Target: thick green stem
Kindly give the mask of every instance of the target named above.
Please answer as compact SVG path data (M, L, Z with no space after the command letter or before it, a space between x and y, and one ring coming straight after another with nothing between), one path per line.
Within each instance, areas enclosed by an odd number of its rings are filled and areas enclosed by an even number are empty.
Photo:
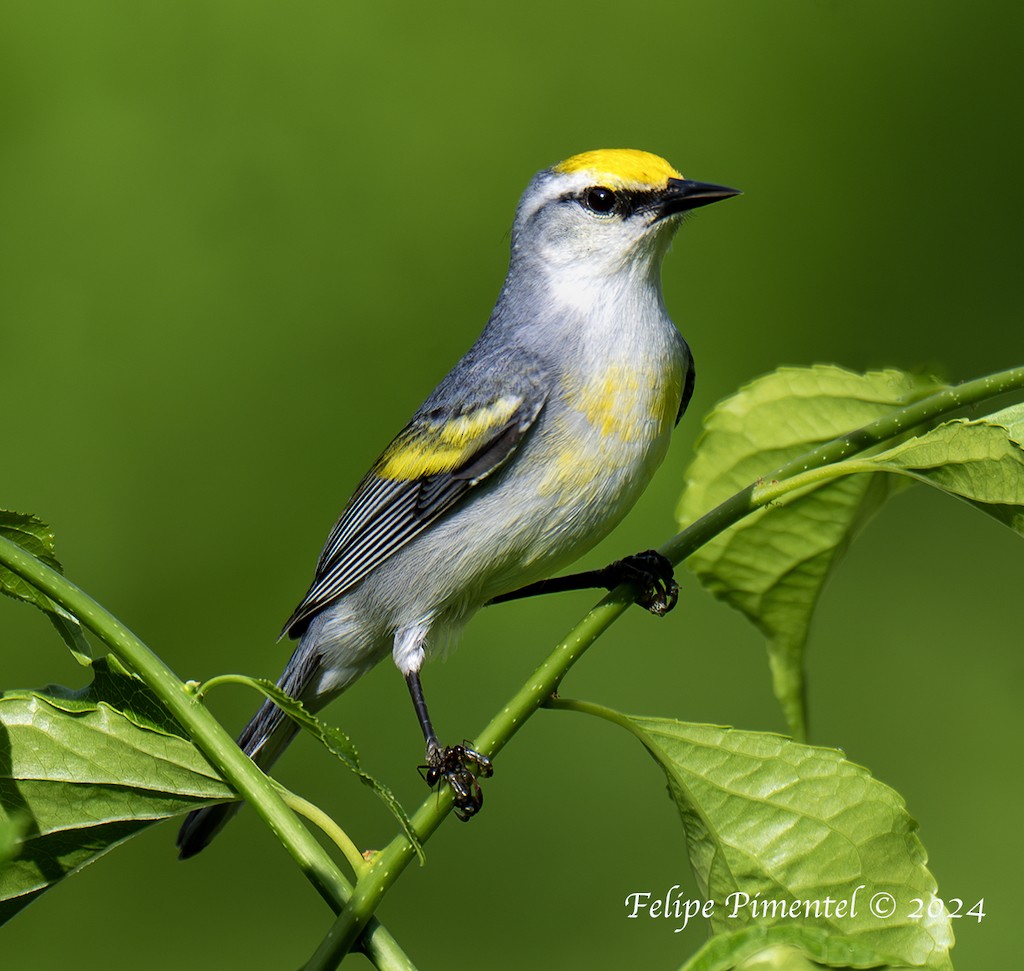
M954 387L930 396L826 444L794 460L730 498L682 531L659 550L676 565L719 533L786 492L784 481L797 480L797 488L806 488L809 480L796 477L837 462L984 400L1024 387L1024 367L1018 367ZM589 647L633 602L633 592L625 585L610 593L577 624L476 739L476 748L492 758L555 691L567 672ZM338 966L393 883L416 854L404 836L398 837L375 857L366 875L359 879L349 902L306 967L306 971L331 971ZM424 842L436 830L453 805L449 791L428 798L413 817L413 825Z
M353 889L328 854L290 810L268 778L239 749L230 735L174 674L132 631L69 580L6 538L0 537L0 563L62 606L105 643L119 660L140 676L185 729L218 772L258 811L326 902L337 912L344 907ZM381 967L398 969L412 966L377 922L362 941L366 952Z

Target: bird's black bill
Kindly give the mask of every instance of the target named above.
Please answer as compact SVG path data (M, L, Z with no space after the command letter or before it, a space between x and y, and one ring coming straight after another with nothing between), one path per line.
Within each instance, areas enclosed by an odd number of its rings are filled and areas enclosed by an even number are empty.
M691 180L670 178L662 197L657 216L661 218L697 208L741 194L741 190L715 184L704 183Z

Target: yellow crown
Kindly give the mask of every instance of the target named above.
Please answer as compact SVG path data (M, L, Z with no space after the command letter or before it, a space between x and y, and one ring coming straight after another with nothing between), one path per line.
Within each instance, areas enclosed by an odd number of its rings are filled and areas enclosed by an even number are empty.
M664 188L669 178L682 179L683 175L661 157L647 152L630 149L605 149L586 152L571 157L555 166L553 171L564 174L583 172L592 173L597 180L614 188Z

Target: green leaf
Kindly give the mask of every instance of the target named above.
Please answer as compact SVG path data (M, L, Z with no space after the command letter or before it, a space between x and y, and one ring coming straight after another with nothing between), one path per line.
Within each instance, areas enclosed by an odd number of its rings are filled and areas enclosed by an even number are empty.
M311 713L297 700L288 695L274 683L265 679L252 678L244 675L231 674L216 677L205 683L199 690L196 697L201 697L213 684L228 683L239 683L254 688L271 700L320 743L378 796L399 823L416 852L421 862L425 863L425 855L421 841L404 809L390 788L365 771L361 766L355 745L347 735L339 729L321 720Z
M770 506L747 517L693 554L687 563L707 589L743 613L766 635L774 689L795 737L806 737L803 656L813 612L824 586L856 533L899 485L898 478L864 475L834 480L782 506ZM819 366L808 368L784 368L758 379L723 401L707 417L676 513L682 527L785 463L846 432L859 427L943 387L934 380L892 371L857 374L835 367Z
M54 536L51 528L34 516L0 509L0 534L61 573L62 568L54 553ZM15 574L0 566L0 591L10 596L35 604L44 610L51 610L49 598L40 593Z
M833 956L850 961L852 967L905 966L947 971L953 939L949 914L936 896L936 882L925 866L927 857L901 796L835 750L804 745L780 736L660 719L627 716L589 703L562 701L561 706L599 715L629 730L640 739L664 770L685 831L698 897L715 902L710 921L714 934L734 932L753 925L813 928L842 940ZM890 894L896 910L886 918L873 915L869 904L877 894ZM920 898L922 918L912 917Z
M48 617L59 635L76 660L84 666L89 666L92 658L92 647L79 621L56 604L51 601L52 611L48 613Z
M1024 537L1024 404L1018 404L977 420L956 419L942 424L926 433L853 465L868 464L872 467L910 477L964 499Z
M93 680L84 688L75 690L59 685L47 685L41 690L50 704L70 713L96 710L101 705L112 707L138 727L176 736L188 740L187 733L140 678L126 669L114 655L106 655L91 662ZM35 692L11 691L10 696L29 695Z
M0 819L0 869L8 861L14 858L17 854L22 836L25 828L22 820L18 818L9 819Z
M0 565L0 593L30 603L46 613L69 649L78 662L88 667L91 660L91 648L85 634L76 618L13 572ZM62 574L64 570L56 557L53 532L47 525L32 515L0 510L0 535L6 538Z
M25 826L17 855L0 867L0 924L8 920L41 893L94 860L125 839L156 821L237 797L192 744L177 735L140 726L138 717L129 717L97 698L68 701L79 693L64 691L60 697L34 691L12 691L0 695L0 826L12 823Z
M752 925L737 931L718 934L710 938L695 956L684 964L680 971L813 971L820 968L859 969L903 968L903 964L895 964L888 958L860 942L812 926L779 924L774 926Z

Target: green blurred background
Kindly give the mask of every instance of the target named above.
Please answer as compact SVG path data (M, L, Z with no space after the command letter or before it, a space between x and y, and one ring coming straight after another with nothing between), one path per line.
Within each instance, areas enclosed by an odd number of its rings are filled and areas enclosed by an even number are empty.
M52 522L68 574L140 633L184 678L233 671L276 677L288 653L274 636L306 586L322 540L360 474L482 327L504 275L512 208L532 172L583 149L630 146L662 153L692 177L741 187L743 198L697 214L665 263L665 299L698 359L698 391L663 469L635 512L586 565L664 541L702 413L749 378L782 364L923 367L956 381L1023 362L1020 300L1022 10L1019 4L944 0L719 0L715 3L376 4L112 0L55 4L36 0L0 9L0 342L5 458L0 503ZM1022 665L1019 609L1024 548L1016 537L965 506L918 488L896 499L853 550L822 602L809 661L815 741L840 747L907 797L944 896L987 900L984 924L958 922L957 968L1008 967L1018 890ZM501 757L484 814L470 826L446 825L385 903L380 916L422 968L677 967L702 937L625 917L625 894L691 884L679 825L657 769L630 738L608 725L565 713L540 713ZM251 812L194 862L175 861L173 823L154 828L36 903L0 933L4 967L296 968L331 923L327 909ZM632 611L567 679L563 692L640 713L782 731L758 634L685 578L682 607L664 623ZM577 594L484 612L469 627L461 651L425 675L436 722L446 738L475 733L595 598ZM408 806L422 798L419 735L401 678L385 663L329 711ZM362 846L382 846L392 826L372 796L305 740L280 765L281 778L338 817ZM33 610L0 602L3 687L79 682L82 674ZM244 689L224 689L211 703L234 730L256 702Z

